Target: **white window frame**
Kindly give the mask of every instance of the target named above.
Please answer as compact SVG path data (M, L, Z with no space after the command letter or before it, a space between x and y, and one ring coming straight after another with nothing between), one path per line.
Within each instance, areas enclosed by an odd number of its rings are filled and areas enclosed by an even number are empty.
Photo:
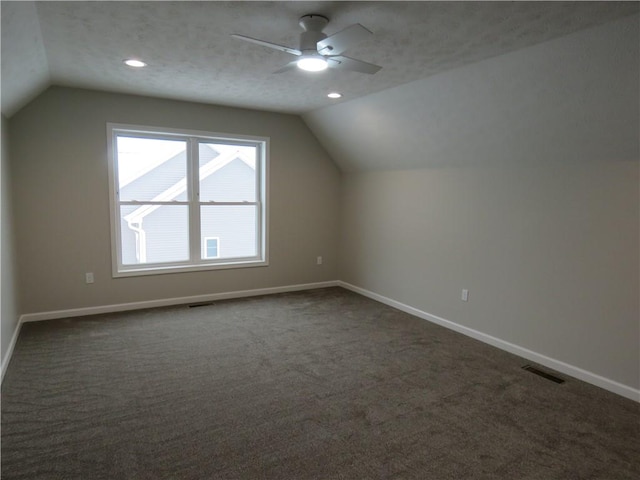
M120 277L250 267L268 266L268 193L269 137L262 137L137 125L107 123L107 150L109 177L112 270L113 278ZM117 153L117 138L118 134L168 140L187 140L187 184L188 200L184 202L172 202L171 205L187 205L189 209L189 243L190 257L188 261L165 263L151 263L128 265L122 264L120 221L120 206L136 202L120 201L118 188ZM258 154L256 161L257 189L256 202L199 202L198 156L197 151L199 142L214 142L256 147ZM233 205L231 204L256 205L258 214L256 215L257 255L253 257L204 259L200 238L200 206L205 205ZM155 202L147 201L138 203L151 204Z
M220 258L220 238L217 236L209 236L203 238L202 253L202 258L209 259ZM217 244L217 255L214 257L209 257L207 254L208 249L208 245L207 244L208 240L216 240Z

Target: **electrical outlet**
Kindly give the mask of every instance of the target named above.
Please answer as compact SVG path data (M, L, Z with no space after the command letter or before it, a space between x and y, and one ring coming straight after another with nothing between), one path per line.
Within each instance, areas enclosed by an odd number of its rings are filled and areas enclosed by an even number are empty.
M463 288L461 295L461 300L466 302L468 301L469 291L470 290L464 289Z
M317 259L317 265L322 265L323 263L323 258L322 256L318 256Z
M85 274L85 278L86 284L90 284L94 283L94 274L91 272L89 272Z

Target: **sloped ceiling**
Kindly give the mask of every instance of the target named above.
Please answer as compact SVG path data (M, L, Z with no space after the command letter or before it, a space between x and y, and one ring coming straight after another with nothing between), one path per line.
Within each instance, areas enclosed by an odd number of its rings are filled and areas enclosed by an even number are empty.
M638 10L637 2L241 2L12 2L2 1L2 113L10 117L49 85L61 85L299 114L308 113L332 104L325 96L330 91L340 91L345 96L333 104L349 101L472 63L542 42L627 15ZM325 33L330 35L354 23L360 23L372 31L374 36L348 50L347 55L383 66L375 76L334 70L313 75L296 70L279 75L272 73L292 59L288 54L233 39L229 34L238 33L297 48L300 31L298 17L309 13L319 13L331 18ZM135 70L123 66L122 59L138 56L150 65L145 69Z
M640 16L634 15L517 51L443 72L433 76L379 92L342 104L312 111L303 115L304 120L343 171L386 170L421 168L449 168L560 165L568 162L583 164L590 161L638 161L640 116Z
M2 114L10 116L52 84L46 54L35 3L31 2L7 2L3 1L0 10L2 16L1 31L1 82Z

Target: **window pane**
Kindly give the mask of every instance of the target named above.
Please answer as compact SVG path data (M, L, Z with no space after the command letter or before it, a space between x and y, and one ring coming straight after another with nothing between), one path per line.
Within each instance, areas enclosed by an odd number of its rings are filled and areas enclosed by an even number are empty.
M121 207L120 213L122 265L129 265L183 261L189 260L188 206L128 205Z
M254 257L258 255L256 229L256 215L257 207L253 205L247 206L201 206L201 239L218 237L218 258L229 258Z
M256 147L250 146L227 145L214 143L199 143L199 161L200 201L251 202L256 202L256 157L258 152Z
M186 178L187 164L186 141L135 138L117 135L117 160L119 192L121 201L137 200L142 201L161 201L186 200Z
M218 258L219 254L219 243L218 238L205 238L205 243L203 251L203 257L210 259L214 258Z

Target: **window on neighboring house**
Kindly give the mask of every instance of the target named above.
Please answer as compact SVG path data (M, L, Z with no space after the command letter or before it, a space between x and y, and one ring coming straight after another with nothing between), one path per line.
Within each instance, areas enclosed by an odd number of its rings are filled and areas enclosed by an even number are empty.
M203 257L208 259L215 258L219 258L219 237L205 237L204 242Z
M266 213L267 157L268 139L146 127L108 124L112 225L113 275L120 276L263 265L267 265ZM225 246L223 252L219 249L222 242Z

